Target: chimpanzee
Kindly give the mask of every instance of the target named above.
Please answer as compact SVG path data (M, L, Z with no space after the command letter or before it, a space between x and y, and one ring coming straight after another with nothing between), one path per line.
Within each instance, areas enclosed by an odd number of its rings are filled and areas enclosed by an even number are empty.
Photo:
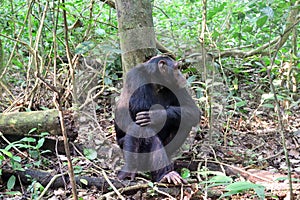
M115 111L115 128L118 145L123 149L125 164L122 169L118 173L118 178L121 179L129 178L133 179L138 171L151 171L152 181L165 181L176 184L185 182L178 173L174 171L173 165L170 161L171 154L178 150L188 136L192 126L197 125L200 119L200 111L186 89L186 80L183 76L178 68L178 63L167 56L161 55L152 58L147 62L136 66L127 73L122 92Z

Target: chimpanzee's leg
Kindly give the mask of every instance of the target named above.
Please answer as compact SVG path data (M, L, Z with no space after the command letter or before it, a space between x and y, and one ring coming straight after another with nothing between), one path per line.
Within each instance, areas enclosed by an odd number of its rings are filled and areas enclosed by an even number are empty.
M138 163L137 158L139 150L139 147L140 143L139 138L134 137L131 135L126 134L121 140L122 144L121 145L123 150L124 156L125 164L122 168L118 173L118 177L121 181L122 180L126 178L130 178L132 180L134 179L137 171Z
M150 164L149 154L151 154L152 141L151 140L152 136L156 134L152 128L142 127L132 122L128 127L126 131L126 135L119 140L119 145L122 147L124 156L125 164L121 170L118 174L118 178L122 180L126 178L134 179L137 171L151 171Z
M160 181L163 177L174 169L172 164L159 137L158 136L154 136L148 139L151 139L150 145L151 143L150 156L150 162L152 171L151 172L152 177L153 181Z
M172 183L176 185L182 183L186 183L186 182L174 169L173 163L171 162L170 161L169 157L165 149L163 144L158 136L154 136L153 138L152 136L152 151L153 151L150 157L150 162L152 165L152 169L156 169L151 171L153 181L160 182L158 181Z

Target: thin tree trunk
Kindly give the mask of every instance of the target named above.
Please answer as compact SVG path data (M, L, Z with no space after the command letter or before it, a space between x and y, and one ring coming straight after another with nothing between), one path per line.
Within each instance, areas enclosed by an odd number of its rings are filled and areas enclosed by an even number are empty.
M150 0L116 0L116 4L118 20L118 25L120 42L122 53L122 60L123 70L124 74L131 68L136 65L145 61L152 56L156 55L156 47L155 34L152 15L152 5Z

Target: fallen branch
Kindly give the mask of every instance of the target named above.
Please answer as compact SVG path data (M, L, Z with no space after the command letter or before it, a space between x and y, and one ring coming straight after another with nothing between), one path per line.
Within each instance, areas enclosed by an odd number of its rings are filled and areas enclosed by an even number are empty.
M47 132L52 135L62 135L61 131L59 119L59 114L58 110L53 109L51 110L37 111L25 112L3 113L0 114L0 131L5 135L30 135L30 131L34 129L39 133L43 132ZM72 141L74 141L78 135L78 131L76 127L73 112L69 111L64 111L64 119L66 126L68 138Z

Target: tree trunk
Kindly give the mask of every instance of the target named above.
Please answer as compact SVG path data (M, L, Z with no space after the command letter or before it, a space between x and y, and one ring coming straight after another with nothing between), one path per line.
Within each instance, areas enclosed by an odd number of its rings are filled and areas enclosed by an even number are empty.
M144 62L151 57L157 54L156 49L155 33L154 28L152 14L152 5L150 0L116 0L116 4L118 20L118 25L120 42L122 53L122 62L123 70L124 74L131 68L140 63Z
M2 42L0 38L0 78L1 80L1 75L4 69L4 65L3 58L4 57L3 54L4 56L3 49Z

